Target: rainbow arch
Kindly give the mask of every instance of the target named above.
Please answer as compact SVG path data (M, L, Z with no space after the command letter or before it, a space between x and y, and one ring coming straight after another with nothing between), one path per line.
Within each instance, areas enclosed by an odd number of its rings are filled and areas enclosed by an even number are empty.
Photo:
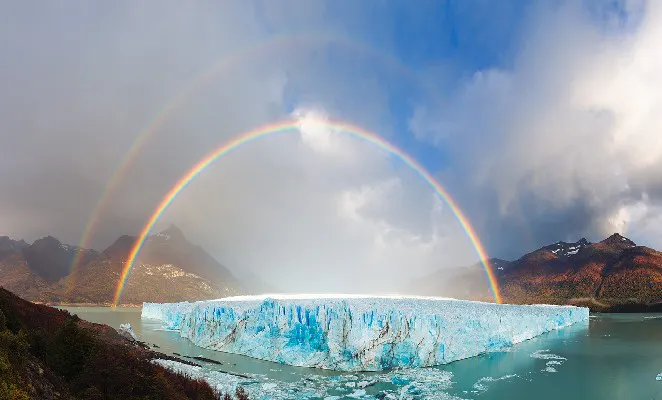
M171 98L167 102L139 133L127 151L123 156L109 179L91 213L78 241L78 247L82 249L88 248L91 238L112 195L119 189L120 184L141 151L148 142L179 108L192 98L199 91L219 76L241 66L244 62L255 61L254 58L273 52L278 52L289 47L297 48L318 43L336 44L348 49L378 58L382 64L386 65L404 75L409 76L417 82L418 78L398 60L386 53L378 51L363 43L351 38L332 33L322 31L313 33L277 36L269 40L254 43L229 56L220 58L193 78ZM70 268L70 276L66 283L65 293L69 293L75 285L76 271L80 265L83 252L77 252L73 259Z
M256 140L273 134L297 130L300 122L292 119L288 119L256 128L239 135L209 153L188 170L165 195L159 203L143 227L129 254L117 284L113 300L113 307L117 306L120 299L129 274L138 255L150 231L163 213L182 190L210 165L223 156L244 145ZM342 132L371 144L397 157L419 174L448 205L461 225L471 242L485 270L496 303L502 303L502 299L495 274L489 264L487 254L478 236L467 218L450 195L415 159L377 135L354 125L339 121L320 120L315 123L338 132Z

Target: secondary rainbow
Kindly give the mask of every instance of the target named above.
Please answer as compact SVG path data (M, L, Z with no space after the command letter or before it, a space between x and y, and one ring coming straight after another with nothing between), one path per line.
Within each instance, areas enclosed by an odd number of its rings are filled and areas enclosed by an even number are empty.
M409 76L416 82L420 84L416 78L401 62L385 53L379 52L367 45L347 37L339 36L335 33L321 32L302 34L277 36L266 41L254 43L229 56L219 59L210 67L203 71L185 85L179 92L174 95L138 135L118 164L101 194L84 228L77 246L82 249L89 247L89 243L104 210L139 153L145 145L174 113L194 95L217 77L254 59L253 58L283 51L283 47L291 46L295 49L308 45L331 43L340 45L349 50L367 54L378 59L382 65L386 65L404 75ZM75 286L75 275L84 252L80 251L74 256L70 269L70 275L66 287L66 294Z
M297 130L300 122L296 120L284 120L245 132L217 148L203 158L184 175L179 180L167 193L162 199L140 232L138 237L127 258L115 291L113 306L118 304L131 269L149 233L159 218L180 192L214 161L247 143L273 134ZM399 158L407 165L419 174L449 206L464 230L472 244L484 268L496 302L502 302L497 279L489 264L486 252L478 236L467 218L446 190L416 160L377 135L361 128L344 122L324 120L315 122L337 132L345 133L376 146Z

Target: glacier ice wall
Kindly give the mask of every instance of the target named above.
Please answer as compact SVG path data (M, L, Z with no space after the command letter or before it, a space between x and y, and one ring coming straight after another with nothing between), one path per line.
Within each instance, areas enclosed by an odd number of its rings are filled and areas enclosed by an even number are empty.
M376 371L401 367L421 367L439 365L491 351L497 351L552 330L562 328L589 318L588 308L569 306L535 305L509 305L436 298L396 297L310 297L296 296L244 296L192 303L143 303L142 318L161 320L164 328L179 331L180 335L201 347L297 366L314 367L345 371Z

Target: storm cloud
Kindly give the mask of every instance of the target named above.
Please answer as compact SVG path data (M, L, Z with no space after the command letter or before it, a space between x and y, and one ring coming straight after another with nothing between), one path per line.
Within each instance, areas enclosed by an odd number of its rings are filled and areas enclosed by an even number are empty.
M527 19L512 65L478 70L463 80L437 106L419 106L410 121L412 129L420 139L447 149L451 147L470 179L460 192L484 199L473 206L483 210L485 239L493 253L515 256L522 253L522 245L529 249L559 240L575 240L583 236L597 241L615 232L629 235L635 240L650 246L661 246L659 222L662 143L659 128L662 116L662 77L657 73L662 67L662 49L659 45L662 35L662 9L657 2L628 1L615 3L583 2L540 3L528 10Z

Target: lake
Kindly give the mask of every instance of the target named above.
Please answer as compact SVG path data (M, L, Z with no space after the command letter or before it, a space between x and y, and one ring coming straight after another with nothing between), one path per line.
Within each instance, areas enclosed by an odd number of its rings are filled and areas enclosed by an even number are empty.
M287 366L242 356L202 349L179 337L178 333L162 330L159 321L141 320L139 309L88 307L62 307L84 319L118 328L120 324L129 322L140 340L158 346L155 350L172 355L202 356L224 363L219 365L191 360L204 365L209 375L222 380L224 376L211 371L220 371L251 375L242 384L254 394L274 398L380 398L387 394L392 398L449 399L559 399L567 400L594 399L662 399L662 380L655 380L662 371L662 314L592 314L588 322L551 332L516 345L507 352L491 353L455 362L444 366L413 371L396 371L381 373L345 373Z

